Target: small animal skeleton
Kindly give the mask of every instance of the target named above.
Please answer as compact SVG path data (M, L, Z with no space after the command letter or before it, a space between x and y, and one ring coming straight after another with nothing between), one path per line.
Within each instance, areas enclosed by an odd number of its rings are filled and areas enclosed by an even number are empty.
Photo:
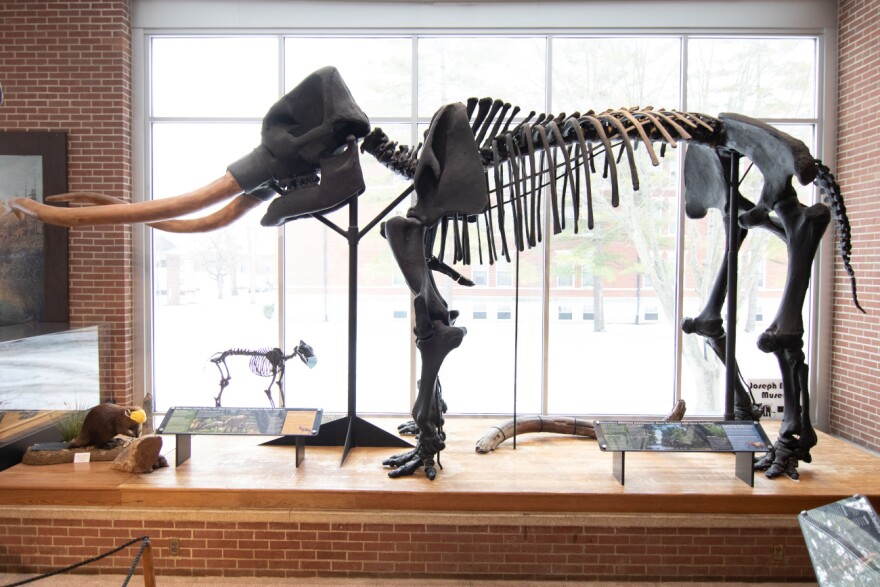
M285 407L285 395L282 382L285 370L285 364L287 360L298 356L309 368L313 368L317 362L313 348L302 340L291 354L285 355L280 348L264 348L256 350L249 350L237 348L230 349L211 356L210 361L216 365L220 373L219 394L214 398L216 407L221 407L221 401L223 392L231 380L231 376L225 359L230 356L245 356L250 357L248 364L250 371L256 375L263 377L271 377L270 381L264 392L268 397L271 407L276 407L272 395L272 388L273 384L277 385L280 403L280 407Z

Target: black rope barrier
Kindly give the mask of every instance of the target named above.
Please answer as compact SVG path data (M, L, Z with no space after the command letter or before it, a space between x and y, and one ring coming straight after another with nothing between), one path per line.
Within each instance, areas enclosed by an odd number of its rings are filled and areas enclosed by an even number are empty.
M6 585L5 587L15 587L47 578L56 575L62 574L97 561L112 555L139 541L143 542L134 560L121 587L126 587L130 580L145 549L150 543L149 536L141 536L109 551L78 563L37 576Z

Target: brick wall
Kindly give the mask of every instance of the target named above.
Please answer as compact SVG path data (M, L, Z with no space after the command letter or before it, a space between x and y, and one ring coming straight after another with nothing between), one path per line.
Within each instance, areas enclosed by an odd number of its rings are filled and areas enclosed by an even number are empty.
M19 1L0 3L0 78L5 94L5 104L0 107L0 130L48 130L68 132L68 186L71 191L96 191L129 200L131 188L131 79L130 7L128 0L111 0L91 2ZM106 344L101 366L102 393L122 403L132 400L132 316L131 229L114 226L70 230L70 319L73 326L106 324Z
M846 203L853 233L853 264L858 280L861 304L869 314L863 315L854 309L850 300L849 281L839 262L836 269L833 329L831 432L873 449L880 450L880 196L880 131L876 128L880 106L880 3L876 0L841 0L839 20L839 127L837 175Z
M157 575L248 577L361 577L430 578L595 581L695 581L712 582L815 581L803 537L793 517L771 522L738 515L731 526L700 519L676 520L668 526L644 527L643 520L621 517L605 525L570 521L561 526L550 524L506 524L495 521L482 522L478 514L470 524L444 523L441 515L433 523L391 522L398 514L388 514L388 521L222 521L202 519L145 519L139 512L126 519L70 519L42 517L0 517L0 569L12 573L45 573L102 554L139 536L149 536ZM137 544L76 572L125 575L141 544ZM170 539L178 539L179 555L171 554ZM431 520L432 514L423 513L420 518Z

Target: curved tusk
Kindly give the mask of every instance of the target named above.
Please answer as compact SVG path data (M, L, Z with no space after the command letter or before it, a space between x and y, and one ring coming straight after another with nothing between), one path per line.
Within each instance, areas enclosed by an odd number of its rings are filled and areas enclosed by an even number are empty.
M224 176L203 187L188 193L174 197L135 203L111 203L104 205L76 208L62 208L39 203L25 198L13 198L8 201L9 205L14 211L34 217L45 223L69 227L111 224L129 224L141 222L151 222L173 218L200 210L208 206L239 194L243 191L232 175L227 172ZM69 198L76 202L77 194L61 194L58 200ZM87 198L95 196L107 198L98 194L86 194Z
M152 228L168 232L185 233L207 232L228 226L241 217L253 208L261 204L264 200L249 194L240 194L223 208L211 214L202 217L190 219L173 219L147 223ZM84 203L96 205L106 205L117 204L129 206L134 205L119 198L103 194L88 192L77 192L46 197L46 201L53 202L61 202Z
M104 205L111 204L121 204L130 205L131 203L120 198L93 192L71 192L69 193L59 194L46 197L45 201L51 203L62 202L82 204Z
M207 232L228 226L241 217L253 208L261 204L264 201L250 194L241 194L221 209L211 214L202 217L190 219L175 219L146 224L153 228L167 232L182 233L188 233Z

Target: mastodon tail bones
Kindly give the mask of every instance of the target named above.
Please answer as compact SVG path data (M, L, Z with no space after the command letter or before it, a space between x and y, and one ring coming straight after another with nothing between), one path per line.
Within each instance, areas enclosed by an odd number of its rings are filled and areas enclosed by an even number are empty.
M824 201L830 206L835 221L839 252L845 269L850 279L853 302L862 313L866 313L859 303L857 295L855 274L850 262L851 256L851 229L845 205L838 185L829 168L816 158L817 176L815 183L825 195Z

